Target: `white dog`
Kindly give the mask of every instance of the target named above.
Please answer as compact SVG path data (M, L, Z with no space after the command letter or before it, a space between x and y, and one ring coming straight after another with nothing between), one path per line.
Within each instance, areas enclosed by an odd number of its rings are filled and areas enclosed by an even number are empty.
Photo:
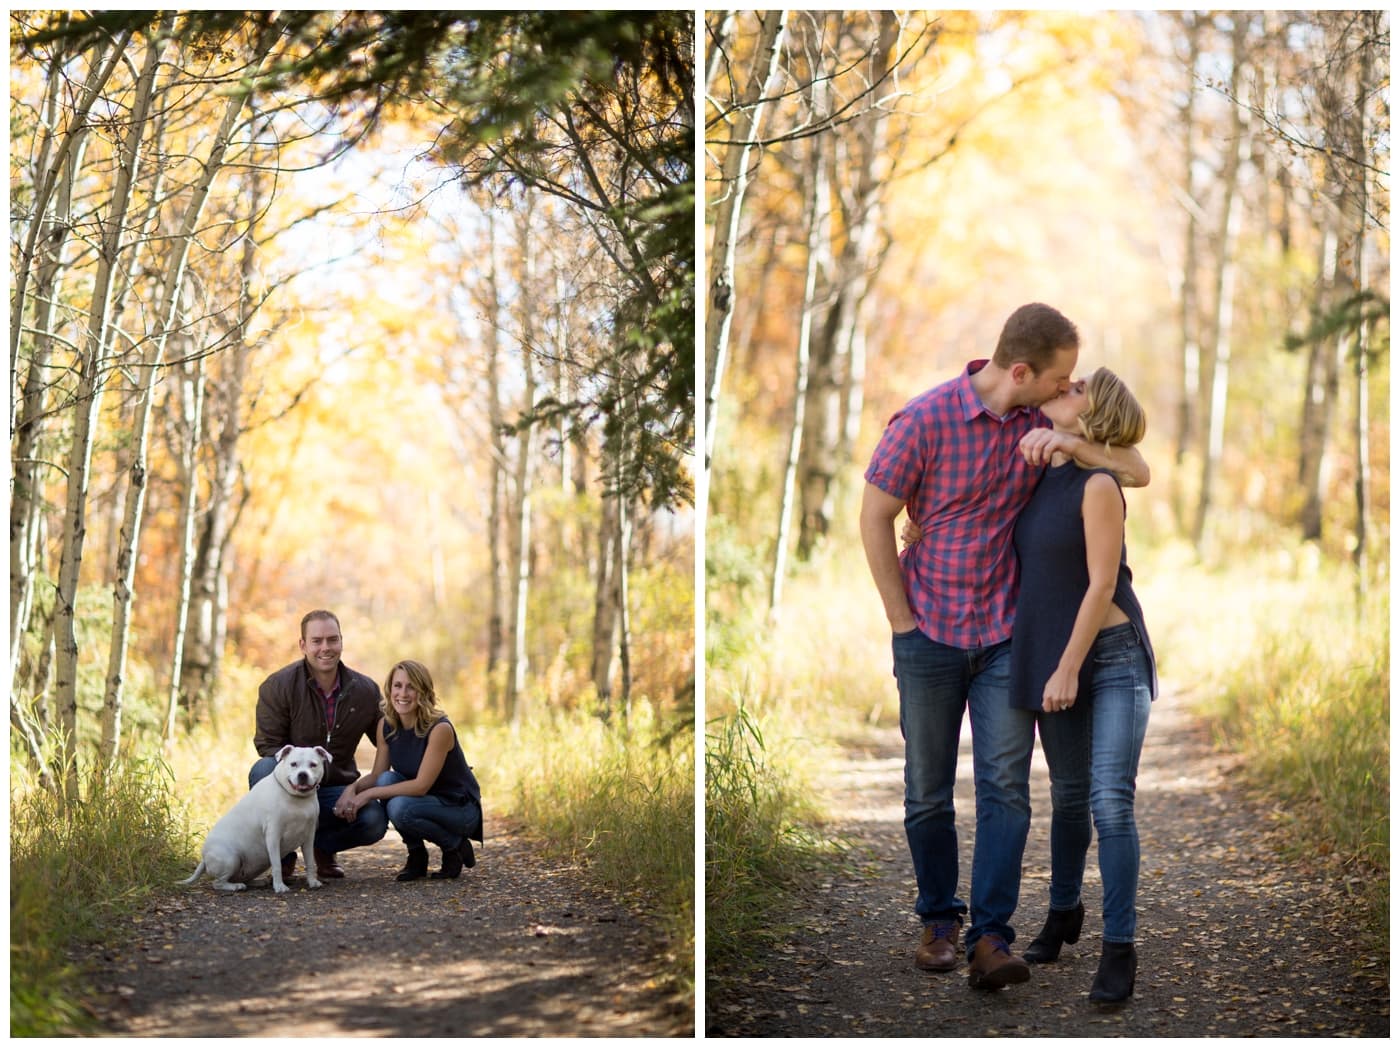
M309 888L320 888L312 856L319 813L317 789L332 758L325 748L284 746L278 753L274 772L256 783L212 828L203 845L201 861L191 877L179 883L192 884L205 871L213 877L213 888L230 891L245 890L247 883L270 868L273 886L277 893L289 891L282 878L281 856L300 847L304 858Z

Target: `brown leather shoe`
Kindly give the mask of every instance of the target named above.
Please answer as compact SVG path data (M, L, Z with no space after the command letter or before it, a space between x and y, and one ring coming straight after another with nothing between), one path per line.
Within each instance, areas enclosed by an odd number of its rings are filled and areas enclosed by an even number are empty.
M916 951L915 962L917 968L929 971L949 971L955 969L958 963L958 942L960 926L956 921L939 921L924 927L921 943Z
M336 854L323 851L317 847L314 851L314 858L317 869L317 878L322 879L341 879L345 877L345 872L336 860Z
M1022 957L1012 954L1008 945L999 935L987 934L978 939L969 965L969 985L975 989L996 990L1013 983L1022 983L1029 980L1030 972L1029 966Z

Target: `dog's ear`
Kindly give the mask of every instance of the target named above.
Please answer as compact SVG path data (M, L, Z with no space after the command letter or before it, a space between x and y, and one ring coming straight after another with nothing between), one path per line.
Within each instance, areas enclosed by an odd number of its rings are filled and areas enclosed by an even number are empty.
M314 748L318 756L328 765L332 762L333 758L329 751L320 746Z
M283 760L295 747L290 744L286 744L276 753L276 760L279 762Z

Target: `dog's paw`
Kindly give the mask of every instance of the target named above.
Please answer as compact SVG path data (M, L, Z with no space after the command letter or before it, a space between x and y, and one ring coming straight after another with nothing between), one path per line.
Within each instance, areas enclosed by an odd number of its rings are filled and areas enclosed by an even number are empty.
M290 890L286 884L282 882L276 882L272 885L276 893L285 893Z
M309 876L307 882L307 886L310 890L322 887L322 882Z

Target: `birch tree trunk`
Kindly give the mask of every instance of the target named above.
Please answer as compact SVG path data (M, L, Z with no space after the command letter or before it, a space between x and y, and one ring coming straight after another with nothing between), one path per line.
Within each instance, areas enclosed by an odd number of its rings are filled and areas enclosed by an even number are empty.
M1363 614L1368 588L1368 526L1371 467L1369 444L1369 362L1368 325L1363 315L1356 334L1354 373L1356 387L1355 478L1356 518L1354 555L1357 615ZM1357 59L1358 63L1354 115L1353 151L1356 157L1368 157L1366 113L1371 101L1372 41L1380 35L1380 12L1366 12L1361 15L1362 39ZM1365 249L1369 202L1369 175L1363 166L1357 173L1353 271L1358 292L1368 290L1368 261Z
M193 573L195 557L195 516L198 498L198 452L202 439L204 395L204 358L200 357L183 368L181 402L184 415L183 435L185 439L181 449L180 473L184 488L180 517L180 555L178 591L166 715L162 737L167 746L174 740L176 725L176 716L180 703L185 643L190 614Z
M522 377L524 385L523 400L525 418L517 431L517 455L514 468L515 526L511 587L511 641L506 693L507 720L513 726L519 726L528 671L527 618L530 571L530 553L535 422L532 416L536 407L537 387L534 364L535 264L532 234L533 208L526 204L517 211L517 227L522 270L518 303L521 336L520 343Z
M631 697L632 690L630 612L630 555L633 527L631 501L626 493L627 461L626 443L622 441L619 465L617 516L616 559L617 594L618 655L621 684L620 704L623 718L624 733L630 731Z
M797 468L807 407L810 347L820 253L823 244L829 243L830 193L827 170L827 151L824 135L813 135L808 139L809 153L805 182L806 197L804 217L807 229L807 259L800 324L796 350L796 371L794 387L794 410L782 490L768 611L770 624L778 620L786 568L786 557L795 492ZM827 85L823 75L814 71L810 92L815 124L820 124L827 114Z
M125 58L132 32L122 31L105 63L98 68L106 51L105 45L98 44L90 62L96 71L84 89L57 149L50 158L53 138L50 129L58 126L59 91L62 81L62 65L69 56L58 53L49 74L48 119L42 122L43 129L37 162L38 176L31 223L14 273L15 285L12 294L10 340L11 427L14 432L17 399L13 385L18 375L18 351L27 303L28 283L40 243L50 255L56 257L69 232L68 226L57 217L50 223L44 220L60 181L68 180L70 195L73 174L79 166L74 157L85 146L90 128L88 120L92 107L116 69Z
M1299 442L1299 482L1305 495L1300 520L1303 541L1320 541L1323 533L1323 466L1326 456L1328 439L1340 389L1340 359L1345 350L1346 337L1316 339L1309 344ZM1318 316L1324 315L1330 301L1335 301L1338 241L1333 208L1323 207L1323 235L1319 251L1319 286L1313 312Z
M736 34L738 12L733 10L718 11L710 10L705 15L707 31L705 85L712 83L728 50L732 47Z
M1178 295L1180 336L1182 350L1181 385L1179 392L1175 454L1176 465L1173 502L1179 524L1184 524L1186 502L1180 479L1185 473L1182 467L1196 439L1197 417L1200 394L1201 369L1199 285L1199 208L1195 183L1196 87L1195 83L1196 67L1199 60L1201 27L1198 14L1184 13L1180 16L1187 35L1188 50L1185 99L1180 112L1183 155L1182 188L1185 217L1183 260Z
M834 173L830 179L846 202L843 211L844 240L834 263L823 319L813 329L808 408L799 466L800 526L797 549L799 558L806 559L830 528L834 480L842 466L841 451L847 431L845 410L854 395L858 406L860 397L852 388L853 368L852 355L857 342L861 310L881 259L877 247L881 198L885 185L876 168L886 151L887 97L894 89L889 76L900 26L899 16L893 11L876 12L877 34L871 50L869 80L875 91L865 110L847 126L828 135L834 151L849 157L844 179ZM844 192L839 184L848 179L850 188ZM832 39L841 39L841 31L833 30Z
M10 523L10 677L12 691L20 686L21 659L29 627L43 524L43 502L39 496L41 468L39 452L54 342L52 332L72 218L73 188L84 159L89 134L88 113L119 61L130 33L124 33L105 67L95 69L106 49L99 49L93 56L94 75L85 88L56 149L54 131L63 121L60 107L61 63L66 56L58 54L49 75L42 134L35 165L36 200L22 254L16 266L11 311L11 389L10 418L12 436ZM20 388L19 350L31 271L36 270L34 291L33 350Z
M250 325L258 307L253 291L257 279L258 221L265 208L267 177L256 163L244 173L238 211L247 224L241 243L237 304L225 351L218 356L218 375L207 377L204 384L207 406L205 427L212 451L208 472L208 503L198 517L198 535L195 546L187 637L180 669L181 692L177 700L187 709L190 721L198 721L211 706L220 677L227 630L227 574L231 539L247 490L240 491L241 465L239 443L243 433L243 400L249 363L254 347L249 343Z
M509 716L501 672L506 663L508 546L506 528L507 451L505 446L504 419L500 391L501 328L504 314L500 290L501 259L496 213L489 211L487 225L489 270L486 282L490 299L487 305L488 320L486 328L488 418L490 429L490 496L488 522L490 559L490 605L487 646L487 683L489 704L506 720Z
M612 705L612 679L619 621L618 576L619 504L621 500L620 493L604 491L602 496L598 540L599 554L595 574L595 604L593 628L591 677L605 720L610 716ZM612 470L611 454L605 452L604 471Z
M1236 249L1242 216L1243 199L1239 186L1240 167L1250 153L1249 121L1241 104L1237 102L1231 108L1232 117L1224 170L1221 179L1224 196L1216 240L1217 248L1215 275L1215 314L1209 397L1206 416L1207 440L1202 463L1196 515L1192 530L1192 542L1199 553L1203 548L1207 519L1212 507L1214 485L1224 447L1224 433L1229 387L1235 285L1238 268ZM1244 11L1233 14L1231 84L1229 97L1238 101L1243 80L1248 25Z
M165 48L172 16L166 16L156 34L148 41L143 64L137 83L99 250L87 322L77 357L73 438L68 458L63 541L55 599L55 691L61 734L61 777L65 797L70 803L78 800L77 751L77 673L76 604L86 531L86 516L93 435L102 392L105 347L110 333L112 288L126 229L126 219L139 166L140 146L155 92L156 73Z
M104 768L115 764L120 739L125 663L129 643L131 610L134 600L134 579L144 510L152 394L182 297L189 251L199 227L211 187L221 168L235 128L248 99L246 93L234 92L226 101L223 116L171 246L160 289L155 326L144 363L134 426L134 445L117 562L118 570L113 592L113 625L103 709L100 758ZM256 76L275 38L274 30L264 30L249 75Z
M742 207L750 175L750 159L761 129L764 113L780 79L780 58L788 11L761 12L757 48L742 95L733 102L732 121L723 125L719 133L726 137L720 186L717 191L706 319L705 399L704 406L706 469L713 455L717 405L727 356L729 335L734 309L734 265Z

